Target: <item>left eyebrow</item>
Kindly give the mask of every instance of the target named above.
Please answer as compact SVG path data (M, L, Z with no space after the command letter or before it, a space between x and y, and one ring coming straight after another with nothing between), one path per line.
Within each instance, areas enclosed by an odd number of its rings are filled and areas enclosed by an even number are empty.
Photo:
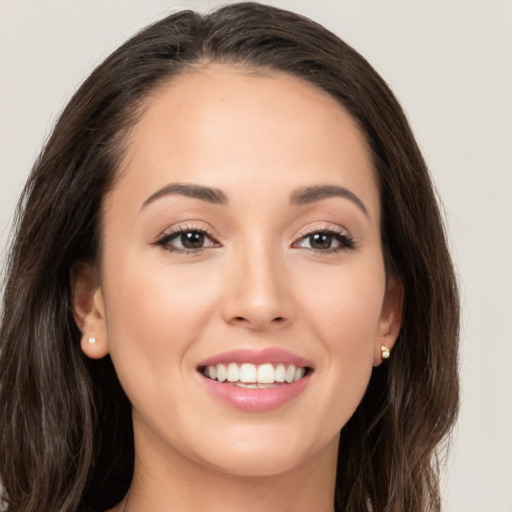
M345 188L334 185L321 185L319 186L303 187L291 193L290 200L291 204L298 205L305 205L325 199L333 197L339 197L347 199L353 203L368 217L369 217L368 211L361 199L356 194Z

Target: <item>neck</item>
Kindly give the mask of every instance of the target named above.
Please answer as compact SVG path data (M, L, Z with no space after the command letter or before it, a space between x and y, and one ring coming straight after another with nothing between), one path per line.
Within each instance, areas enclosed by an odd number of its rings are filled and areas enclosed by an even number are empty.
M194 512L240 512L260 512L277 509L281 512L333 512L338 438L336 438L324 451L315 455L314 460L307 460L298 466L276 474L260 476L232 475L198 463L176 452L157 450L153 452L144 449L142 456L136 456L133 481L127 496L112 512L139 512L149 510L161 512L181 511Z

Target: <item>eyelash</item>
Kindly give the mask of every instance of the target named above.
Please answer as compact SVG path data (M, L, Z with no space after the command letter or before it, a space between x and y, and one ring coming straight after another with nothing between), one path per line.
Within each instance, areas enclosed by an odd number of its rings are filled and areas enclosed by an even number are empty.
M170 252L192 255L197 254L212 247L219 247L220 245L210 233L203 228L191 226L182 226L174 229L167 233L153 244L159 246ZM301 235L297 241L292 244L292 247L299 248L298 244L315 235L319 235L330 236L340 244L340 247L321 249L310 247L304 248L319 254L325 255L328 254L334 254L343 251L354 249L356 244L351 236L339 228L325 227L326 228L312 230ZM195 248L181 248L173 246L170 242L174 239L184 235L193 233L202 236L211 241L212 245Z
M205 249L210 247L190 248L177 248L169 243L174 239L184 235L193 233L198 234L212 241L212 247L220 245L206 229L195 226L190 226L181 226L174 229L167 233L158 240L156 241L155 245L159 246L170 252L192 255L197 254Z
M354 249L356 246L354 239L347 233L343 230L339 228L329 227L324 227L324 228L312 230L301 235L297 242L292 243L292 247L296 247L296 244L316 235L320 235L329 236L336 240L340 245L339 247L323 249L319 249L311 247L305 248L322 255L329 254L335 254L344 251Z

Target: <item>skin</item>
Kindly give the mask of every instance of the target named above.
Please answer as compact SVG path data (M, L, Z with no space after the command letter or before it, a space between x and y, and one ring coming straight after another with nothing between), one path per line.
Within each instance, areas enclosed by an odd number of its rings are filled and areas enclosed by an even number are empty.
M130 137L116 184L104 201L103 257L99 267L82 267L73 274L76 320L83 333L82 347L85 354L94 359L110 354L121 382L132 403L136 451L135 474L128 497L113 510L263 511L332 511L339 432L355 410L365 392L373 367L381 362L380 345L393 346L400 326L402 291L398 282L385 274L380 236L380 201L374 171L364 138L354 121L333 98L309 84L283 74L250 71L215 63L175 78L148 98L145 112ZM246 412L222 403L208 392L197 370L198 363L227 349L281 347L313 362L314 370L303 393L282 407L264 412ZM153 194L171 183L195 184L222 190L229 204L216 204L178 194L163 195L142 206ZM290 203L290 196L303 186L339 185L358 197L364 207L349 198L336 196L300 205ZM206 230L205 248L183 252L169 251L180 243L179 235L162 246L156 243L174 229ZM332 237L329 248L313 249L311 234L335 229L343 238ZM86 343L89 336L96 336L97 344Z

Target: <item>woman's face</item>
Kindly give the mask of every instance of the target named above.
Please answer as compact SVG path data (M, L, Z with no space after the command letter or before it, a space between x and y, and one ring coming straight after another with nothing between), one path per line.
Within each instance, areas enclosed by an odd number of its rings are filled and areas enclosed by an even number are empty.
M116 184L104 202L102 271L88 301L78 301L77 315L84 334L83 349L91 358L110 354L122 384L132 404L137 455L144 460L181 460L238 475L269 475L324 461L335 462L339 431L353 413L365 392L373 366L380 362L380 345L393 346L400 322L400 287L392 280L386 281L380 237L380 202L375 176L365 141L353 120L331 97L309 84L287 75L239 70L223 65L212 65L177 77L154 94L130 137ZM96 335L96 345L87 344L86 337Z

